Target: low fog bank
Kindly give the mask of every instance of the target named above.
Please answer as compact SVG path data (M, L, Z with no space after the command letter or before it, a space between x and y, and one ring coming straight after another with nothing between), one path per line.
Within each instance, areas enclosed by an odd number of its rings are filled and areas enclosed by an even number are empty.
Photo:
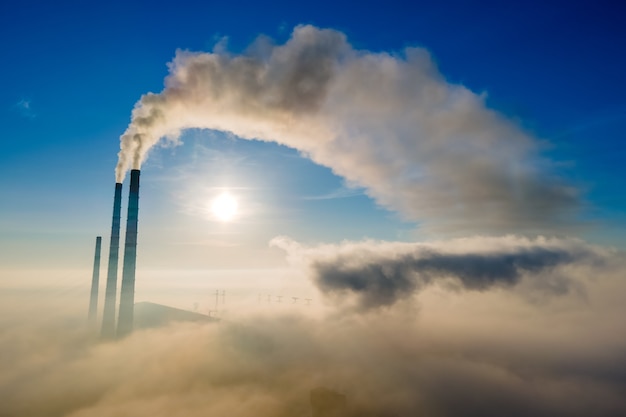
M122 341L104 343L84 330L84 321L69 310L37 321L17 314L13 323L5 316L0 329L0 416L197 416L216 415L268 417L311 416L309 391L322 385L347 396L348 416L614 416L626 414L626 344L623 301L626 285L623 273L626 261L621 252L592 247L581 242L508 238L498 241L472 241L464 247L459 240L429 247L431 254L543 253L537 247L570 254L540 265L515 257L514 268L521 276L502 285L472 287L446 269L447 279L434 279L408 295L373 308L361 308L358 289L345 289L350 308L331 294L323 314L248 312L246 316L219 324L179 323L157 329L138 331ZM312 272L319 273L311 259L320 260L322 248L306 248L290 251L294 265L313 267ZM332 252L351 259L355 249L374 244L361 242L336 246ZM560 291L545 290L539 283L565 280L576 290ZM381 260L400 249L384 250L379 241L377 249ZM431 275L442 269L426 263ZM370 264L375 258L368 252L362 259ZM415 246L406 246L405 253L416 253ZM323 280L320 292L333 294L325 289Z

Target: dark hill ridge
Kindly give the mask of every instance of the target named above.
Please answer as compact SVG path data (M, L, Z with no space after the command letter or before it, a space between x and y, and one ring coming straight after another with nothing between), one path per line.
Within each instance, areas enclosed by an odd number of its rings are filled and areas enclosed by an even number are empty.
M159 327L172 322L216 322L220 320L203 314L149 302L137 302L134 307L134 328L141 329Z

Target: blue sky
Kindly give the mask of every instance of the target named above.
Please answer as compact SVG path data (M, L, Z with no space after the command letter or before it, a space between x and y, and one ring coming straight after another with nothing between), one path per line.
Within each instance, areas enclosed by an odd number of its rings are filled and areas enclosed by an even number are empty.
M295 25L306 24L342 31L355 49L400 53L406 46L420 46L429 50L446 80L487 96L487 105L515 121L540 140L548 141L542 155L555 163L558 174L585 191L583 209L569 234L604 244L625 246L620 230L624 225L626 200L619 184L625 176L623 134L626 123L626 87L623 82L626 31L620 21L624 11L610 2L427 2L408 5L401 2L367 3L318 2L307 4L279 2L263 7L259 3L135 2L110 3L7 1L0 6L0 30L3 41L2 90L0 94L0 121L3 128L0 157L3 197L0 201L0 259L5 269L33 266L29 258L35 252L42 267L89 266L94 235L102 234L107 242L118 140L128 125L132 108L143 93L161 91L168 66L177 49L210 52L217 41L227 36L229 50L239 53L262 33L281 44L288 39ZM143 167L140 237L144 265L177 267L182 264L208 268L218 258L250 257L249 266L280 264L281 253L273 255L266 242L276 235L289 235L297 240L312 243L368 238L405 241L422 239L418 221L407 221L395 212L380 207L360 190L346 192L342 179L282 145L234 140L222 134L196 130L183 134L183 147L155 150ZM220 225L189 209L190 197L210 199L211 187L238 187L247 216L236 224ZM215 249L217 256L160 245L163 239L203 246L208 251ZM172 178L194 174L196 180L176 183ZM224 261L222 267L236 267L241 261ZM214 249L226 241L228 248ZM170 253L168 262L159 254Z

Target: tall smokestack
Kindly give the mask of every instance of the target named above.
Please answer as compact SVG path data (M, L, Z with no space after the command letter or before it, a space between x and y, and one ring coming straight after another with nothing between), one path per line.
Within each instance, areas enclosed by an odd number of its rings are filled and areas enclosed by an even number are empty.
M140 169L132 169L131 174L126 231L124 255L123 271L117 332L117 337L122 337L130 333L133 328L135 277L137 237Z
M121 209L122 183L116 183L113 208L112 224L107 278L102 326L102 337L109 339L115 337L115 312L116 302L117 282L119 247L119 240Z
M88 315L88 321L90 325L94 324L96 320L97 310L98 296L99 282L100 262L101 248L101 236L97 236L96 240L93 271L91 287L90 299Z

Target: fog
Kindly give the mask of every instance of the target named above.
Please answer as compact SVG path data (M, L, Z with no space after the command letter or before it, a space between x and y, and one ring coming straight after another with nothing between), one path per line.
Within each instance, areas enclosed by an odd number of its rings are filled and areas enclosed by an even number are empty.
M625 414L626 348L623 301L625 256L621 252L577 242L554 240L530 240L508 237L497 242L504 250L537 247L561 248L574 256L540 269L524 269L513 285L463 286L451 279L435 279L392 302L371 308L358 308L359 293L328 291L318 280L320 272L302 260L320 252L320 248L300 246L300 262L291 251L294 277L306 276L319 286L319 302L309 309L273 310L250 307L219 323L176 323L150 330L137 330L123 341L103 342L86 328L86 301L60 292L32 294L29 300L38 304L27 308L17 302L3 303L0 336L0 416L195 416L218 415L241 416L310 416L309 391L321 385L347 396L349 416L528 416L609 416ZM438 243L438 253L487 253L490 243L472 244L473 252L456 241ZM547 291L536 283L566 279L573 291ZM344 258L354 252L346 249L372 244L356 242L335 248Z

